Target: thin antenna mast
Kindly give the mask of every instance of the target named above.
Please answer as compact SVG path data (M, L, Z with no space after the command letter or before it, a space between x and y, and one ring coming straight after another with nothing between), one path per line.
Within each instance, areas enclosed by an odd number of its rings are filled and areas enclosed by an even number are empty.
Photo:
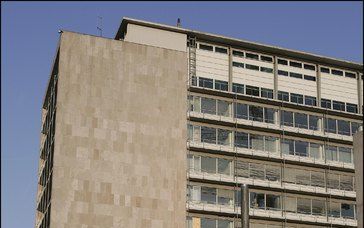
M97 28L100 32L100 36L102 37L102 17L100 16L98 16L98 23Z

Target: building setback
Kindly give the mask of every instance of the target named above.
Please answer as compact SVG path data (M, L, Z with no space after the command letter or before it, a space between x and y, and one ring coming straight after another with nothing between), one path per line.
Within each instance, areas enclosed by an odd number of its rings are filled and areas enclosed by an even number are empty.
M249 185L249 224L253 228L268 227L357 227L356 191L353 146L353 135L363 123L363 65L356 63L186 29L127 18L123 18L115 39L110 39L65 31L61 33L43 105L36 221L35 227L45 228L72 227L232 228L240 226L240 185Z

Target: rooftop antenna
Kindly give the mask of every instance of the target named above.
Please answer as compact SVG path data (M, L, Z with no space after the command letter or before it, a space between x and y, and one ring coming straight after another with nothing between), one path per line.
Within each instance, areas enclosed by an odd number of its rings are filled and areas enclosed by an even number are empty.
M102 36L102 17L100 16L98 16L98 21L97 30L99 30L101 38Z
M179 17L177 20L177 27L181 27L181 19Z

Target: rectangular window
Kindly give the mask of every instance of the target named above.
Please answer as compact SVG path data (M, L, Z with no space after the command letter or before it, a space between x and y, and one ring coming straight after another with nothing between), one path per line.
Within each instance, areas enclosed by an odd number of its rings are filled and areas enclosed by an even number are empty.
M292 126L293 128L293 112L285 111L281 111L281 125L288 126Z
M263 136L258 135L250 134L249 142L250 144L250 149L264 151L264 141Z
M338 156L337 147L335 146L325 146L325 152L326 160L332 161L336 161L338 160Z
M265 207L265 197L263 193L260 193L250 192L250 207L253 208L264 209Z
M322 156L321 149L321 145L319 144L314 143L310 143L310 157L317 159L321 159L323 158Z
M281 170L280 166L274 166L266 165L266 180L271 181L280 181L281 177L280 172L281 174Z
M261 97L263 97L273 99L273 90L271 89L261 88Z
M348 163L352 163L352 149L350 148L342 147L337 148L339 149L339 161L341 162Z
M199 49L209 51L213 51L213 46L201 44L199 44Z
M336 127L337 129L337 124L335 119L327 118L325 118L324 121L324 128L325 132L333 133L336 134L337 132Z
M306 114L300 113L295 113L294 115L295 123L295 127L300 128L307 129L308 127L308 119Z
M201 159L201 172L205 172L215 174L216 172L216 158L206 157L202 156Z
M283 203L284 207L284 209L286 212L290 212L295 213L296 211L296 198L287 196L284 199Z
M192 75L191 82L192 86L197 86L197 77L193 76Z
M290 66L300 68L302 68L302 63L297 62L293 61L290 61Z
M280 200L280 196L268 194L266 194L266 209L271 210L280 210L281 208Z
M278 142L278 138L275 137L265 136L265 151L271 152L275 153L277 150L276 145L277 140Z
M333 100L332 102L333 108L334 110L345 111L345 103L343 102L341 102Z
M204 127L201 127L201 142L205 143L209 143L216 144L216 129L207 127L202 126Z
M358 130L361 125L360 123L355 122L351 122L351 134L354 135Z
M345 72L345 77L354 78L355 80L356 76L354 73L346 72Z
M268 56L261 55L260 57L261 61L272 62L273 62L273 58Z
M352 219L356 218L354 216L354 204L351 204L341 203L341 216L344 218L348 218Z
M278 91L278 100L289 102L289 94L288 92Z
M260 71L263 72L269 73L273 73L273 69L272 68L260 67Z
M218 100L217 103L217 113L218 115L223 116L229 117L230 116L229 105L230 103L226 101Z
M311 214L311 200L309 199L301 198L297 198L297 213L307 214Z
M304 64L304 69L316 71L314 70L316 69L314 65L306 64Z
M250 53L246 53L246 58L259 60L259 56L256 54Z
M233 201L234 193L232 190L218 189L218 204L221 205L229 205L229 206L233 205Z
M201 186L201 200L203 203L210 204L216 204L216 197L217 195L216 188L212 188L203 186Z
M331 74L339 76L343 76L343 71L331 69Z
M199 87L208 88L213 89L213 79L203 78L205 77L199 77Z
M321 200L315 200L317 199L313 200L312 201L312 214L315 215L326 216L326 214L325 201Z
M307 80L312 81L316 81L316 77L307 75L304 75L304 79Z
M218 172L219 174L230 175L230 166L231 162L230 161L225 159L220 159L219 157L218 162Z
M346 103L346 111L352 113L357 113L358 111L357 105L349 103Z
M244 94L244 86L243 84L233 83L232 86L232 90L235 94L236 93Z
M320 70L322 73L328 73L329 75L330 71L329 68L321 67Z
M246 89L246 93L247 95L258 96L259 98L259 87L249 86L247 84Z
M297 169L296 180L296 184L301 185L310 185L310 171L308 170L301 169Z
M230 145L230 133L232 133L228 130L222 129L218 129L218 143L219 145L223 145L227 146Z
M244 119L248 119L248 106L245 104L238 103L234 103L233 108L234 106L234 117L237 118Z
M354 176L348 175L340 175L340 188L341 190L350 191L354 191Z
M281 142L281 146L282 154L293 155L294 155L294 140L288 139L282 139Z
M289 73L287 71L279 70L278 71L278 75L287 76L288 76Z
M316 104L316 97L309 96L305 96L305 105L314 106L316 106L317 102Z
M201 228L205 228L216 227L216 221L215 219L201 218Z
M338 134L350 136L350 123L349 121L339 120L337 122L338 130Z
M219 80L215 80L215 89L217 90L224 91L228 91L228 82Z
M325 183L324 172L321 172L311 171L311 186L321 187L325 187Z
M235 67L244 68L244 63L237 62L233 61L232 66Z
M309 151L309 146L308 142L300 141L295 141L295 155L301 156L304 157L308 157Z
M288 61L287 60L279 59L278 60L278 64L283 65L288 65Z
M275 114L275 110L270 108L264 108L264 122L269 123L275 124L273 123L275 123L275 119L274 114Z
M262 122L263 122L263 108L261 107L250 105L249 108L249 120L257 121Z
M244 52L233 50L232 53L234 56L240 57L244 57Z
M235 146L241 148L248 148L248 134L243 132L234 132L235 134Z
M312 130L318 130L319 118L318 116L309 115L309 129Z
M330 202L329 205L329 216L332 217L340 217L340 210L341 206L340 203L334 202Z
M291 72L289 73L290 77L302 79L302 74Z
M325 99L321 99L321 107L324 108L331 109L331 100Z
M265 165L261 164L250 163L250 169L249 167L250 173L250 178L263 180L265 179L264 170L264 166Z
M246 69L254 70L259 71L259 66L247 64L245 65L246 67Z
M249 178L249 163L247 162L237 160L235 164L236 166L236 176L240 177L244 177Z
M216 100L211 98L209 98L201 97L201 112L204 113L215 115L216 115Z
M227 54L227 49L226 48L216 47L215 48L215 52L220 53Z
M291 93L290 102L292 103L303 104L303 95L299 94Z

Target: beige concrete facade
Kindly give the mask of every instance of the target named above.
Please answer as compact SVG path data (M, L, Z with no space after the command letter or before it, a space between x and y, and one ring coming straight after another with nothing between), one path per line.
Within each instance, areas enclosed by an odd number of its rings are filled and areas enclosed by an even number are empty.
M50 227L54 228L87 227L153 227L158 228L185 227L186 209L186 96L185 77L187 69L186 52L176 51L67 32L63 32L60 43L59 72L53 177L52 198L52 211Z
M354 135L354 151L355 173L355 178L356 188L357 196L356 194L357 209L357 213L358 227L363 227L363 131L360 131Z

